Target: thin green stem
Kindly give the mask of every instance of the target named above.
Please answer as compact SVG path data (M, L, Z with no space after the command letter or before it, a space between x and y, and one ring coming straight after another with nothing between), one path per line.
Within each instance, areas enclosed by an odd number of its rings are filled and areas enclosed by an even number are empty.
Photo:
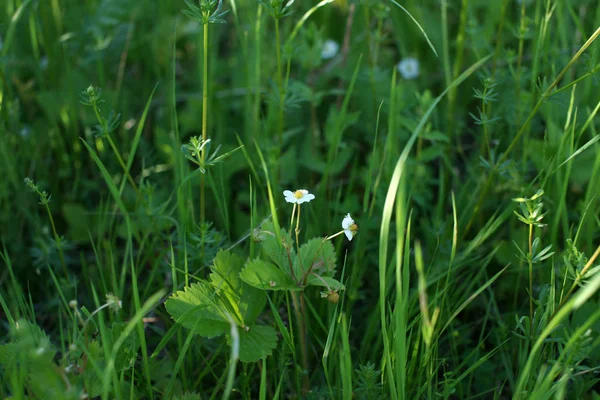
M503 154L499 158L488 176L483 189L480 193L479 197L472 214L463 234L463 239L467 235L476 216L477 216L490 187L499 166L506 161L513 148L527 129L530 123L543 103L554 93L552 92L572 65L578 60L585 51L600 35L600 26L581 47L557 76L550 86L543 92L535 106Z
M126 175L126 176L132 187L138 196L141 197L141 195L138 188L121 156L114 142L109 133L106 136L109 144L119 163Z
M304 305L303 292L300 292L300 307L298 300L298 295L295 291L291 291L291 295L295 313L300 341L302 356L302 365L304 370L302 374L303 387L302 389L305 395L310 389L310 384L308 376L309 369L308 360L307 344L306 331L304 319L306 314Z
M138 196L141 197L139 190L128 169L117 148L112 138L108 132L107 120L100 115L100 111L96 103L93 103L92 107L94 111L97 121L101 124L102 132L107 132L106 135L107 140L113 152L116 157L118 162L122 168L126 176L132 187Z
M282 141L283 139L284 115L284 110L285 92L283 82L283 76L281 54L281 47L280 36L279 19L275 18L276 49L277 73L277 81L279 92L278 126L278 143L279 151L281 152Z
M563 298L560 303L553 315L557 313L567 301L581 281L587 272L589 268L591 268L594 262L600 255L600 244L592 256L578 275L570 288L567 293Z
M297 252L298 258L300 265L301 270L304 271L304 269L301 256L300 257L299 234L299 230L300 232L299 225L301 206L302 205L298 204L298 210L296 224L295 232L296 242Z
M534 316L533 305L533 261L532 263L533 255L532 247L533 231L533 225L529 223L529 234L528 238L529 250L529 257L528 261L529 273L529 297L530 319L530 337L533 338L533 320Z
M522 63L523 57L524 45L525 23L525 9L526 5L523 0L521 7L521 14L519 30L518 54L517 59L517 66L516 89L516 98L515 98L517 106L516 119L517 126L520 122L520 112L519 103L521 87Z
M66 279L68 279L68 273L64 256L62 248L62 241L58 235L53 217L49 207L48 202L44 202L49 218L54 237L59 255L64 274Z
M294 202L292 214L290 222L290 232L292 231L293 227L293 223L297 206L296 202L295 204Z
M207 139L207 125L208 103L208 23L205 23L203 29L204 34L203 41L203 91L202 124L202 139L205 143ZM200 221L201 223L205 221L205 175L201 173L200 192ZM206 150L203 146L201 153L202 166L204 164L206 157Z

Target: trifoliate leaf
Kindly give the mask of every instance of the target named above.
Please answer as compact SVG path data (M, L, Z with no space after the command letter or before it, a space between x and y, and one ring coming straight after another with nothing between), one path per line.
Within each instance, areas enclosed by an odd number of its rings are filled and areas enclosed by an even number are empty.
M240 342L239 353L239 359L243 362L255 362L267 356L272 354L272 350L277 346L277 337L276 332L272 327L268 326L253 325L247 330L243 329L239 329L239 338ZM227 342L231 347L231 337L228 335Z
M249 325L254 323L256 319L263 310L266 303L266 294L264 291L251 286L242 281L239 276L244 264L244 260L240 257L228 251L220 251L217 255L211 268L213 272L210 276L212 283L223 302L228 302L228 307L237 325Z
M331 241L326 241L324 242L322 238L315 238L310 240L300 247L300 258L302 261L302 266L306 271L312 267L311 271L323 276L333 276L335 269L336 255ZM296 269L300 269L300 265Z
M225 312L225 308L218 297L215 294L211 285L204 281L185 288L184 290L174 293L165 303L165 307L173 319L178 323L202 336L211 337L221 335L229 329L229 323Z
M271 263L258 259L249 262L240 274L240 278L246 283L251 286L265 290L300 290L301 288L297 286L290 276L289 276L283 271Z
M330 289L336 291L341 290L345 290L344 285L337 280L330 277L319 277L312 274L307 277L307 283L308 285L325 287L329 286Z

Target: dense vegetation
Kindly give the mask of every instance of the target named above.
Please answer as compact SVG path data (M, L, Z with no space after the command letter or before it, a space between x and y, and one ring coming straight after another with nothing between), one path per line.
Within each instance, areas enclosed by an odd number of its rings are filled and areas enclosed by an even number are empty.
M600 158L599 127L600 11L596 0L423 0L325 0L321 1L265 0L2 0L0 10L0 397L18 399L167 399L258 398L353 399L600 398Z

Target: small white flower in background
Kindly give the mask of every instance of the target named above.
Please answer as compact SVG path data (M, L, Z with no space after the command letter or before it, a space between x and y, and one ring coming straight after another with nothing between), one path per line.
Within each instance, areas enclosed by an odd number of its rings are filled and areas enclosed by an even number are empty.
M322 59L327 60L332 58L336 56L339 50L339 45L336 41L329 39L324 42L321 53L321 57Z
M293 192L289 190L285 190L283 193L285 197L286 202L290 203L301 204L305 202L309 202L315 198L315 196L304 189L300 189Z
M419 75L419 62L416 58L409 57L400 61L397 65L397 69L398 71L404 79L409 80L417 78Z
M351 214L347 214L344 218L342 222L342 226L344 233L348 239L350 241L351 241L358 231L358 227L355 222L350 215Z

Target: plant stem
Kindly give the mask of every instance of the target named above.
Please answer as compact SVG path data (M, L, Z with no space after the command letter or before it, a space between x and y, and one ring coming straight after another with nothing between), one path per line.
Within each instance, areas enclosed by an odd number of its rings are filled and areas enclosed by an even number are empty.
M310 387L310 383L308 375L309 368L308 361L307 344L305 324L304 322L305 312L303 294L303 292L300 292L300 308L298 304L298 300L296 292L291 291L291 295L296 317L300 340L302 355L303 378L303 394L309 393Z
M58 251L60 260L62 265L64 274L66 279L68 279L68 273L64 256L62 249L62 242L58 235L53 218L51 211L47 202L44 202L49 218L51 225L54 237Z
M552 91L558 84L566 73L571 67L581 56L584 52L600 35L600 26L581 47L557 76L550 86L542 93L536 104L521 127L518 131L509 145L499 158L487 178L483 189L480 193L478 200L474 208L463 234L464 239L467 235L476 216L477 216L494 178L497 170L508 157L513 148L528 128L529 124L541 106L551 96L564 88L557 90L554 94Z
M205 23L203 29L204 34L203 41L203 91L202 124L202 139L205 143L207 139L207 124L208 102L208 23ZM200 223L204 222L205 218L205 175L201 174L200 191ZM201 153L201 158L202 164L203 166L206 158L206 150L203 146Z
M299 238L299 223L301 206L302 205L298 204L298 210L296 224L295 232L296 240L297 254L301 269L304 273L304 269L301 256L300 257Z
M533 256L532 247L533 225L529 223L529 236L528 240L529 246L529 257L528 261L529 271L529 297L530 319L530 335L533 339L533 320L534 316L533 307L533 265L532 260Z
M284 116L283 112L284 108L285 93L283 83L283 77L281 57L281 50L279 21L276 17L275 22L276 44L277 77L277 81L279 92L279 98L278 121L278 142L279 152L281 152L282 140L283 136Z
M600 256L600 244L594 253L574 281L572 285L565 296L561 301L559 305L553 315L553 316L559 311L569 298L575 289L579 284L581 282L582 278L588 271L593 265L594 261Z
M134 190L139 197L141 197L140 193L137 186L130 173L116 146L110 135L110 133L106 133L106 137L109 144L118 161L131 185ZM98 122L101 124L103 132L107 132L108 128L106 120L100 115L100 111L96 103L93 104L93 109Z
M297 205L298 204L294 203L291 219L290 224L290 233L293 227L293 223L296 209Z
M137 186L126 166L123 159L122 159L116 146L109 133L106 136L109 144L114 153L128 180L132 186L137 195L141 197L141 195Z

